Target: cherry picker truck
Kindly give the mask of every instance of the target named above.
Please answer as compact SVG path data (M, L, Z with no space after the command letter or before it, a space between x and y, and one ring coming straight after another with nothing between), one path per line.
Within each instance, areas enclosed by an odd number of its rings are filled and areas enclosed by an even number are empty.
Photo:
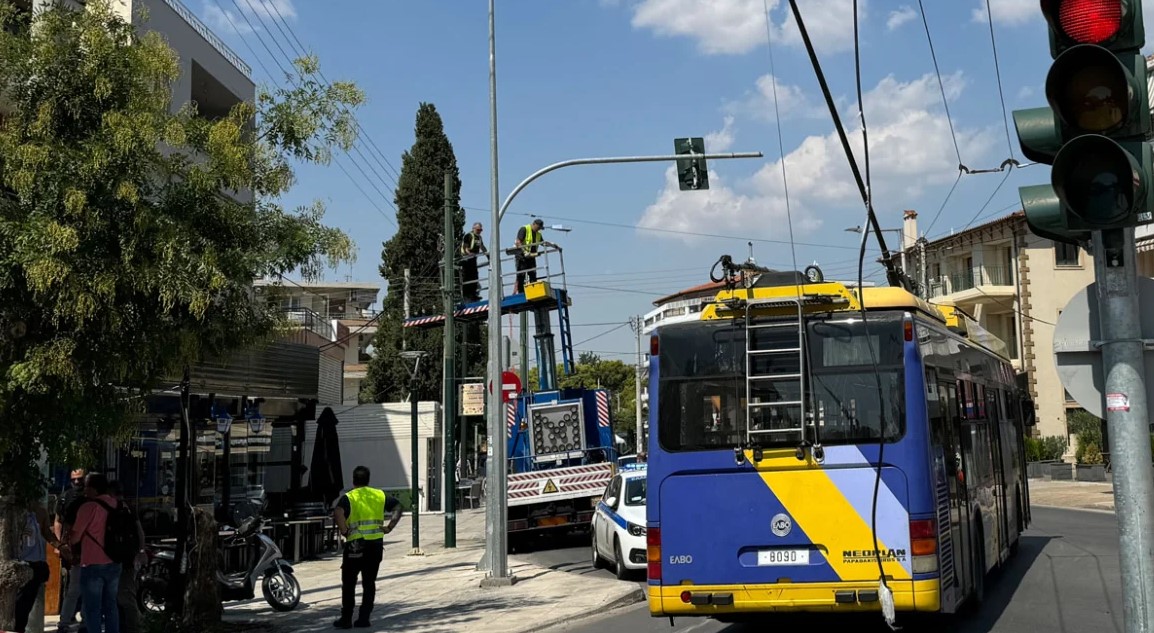
M589 530L595 508L614 475L617 455L609 409L610 395L607 389L593 388L560 389L557 384L555 346L552 318L556 312L562 352L562 369L566 376L572 374L575 362L569 312L571 300L565 284L564 262L560 246L547 243L538 247L538 273L543 266L545 274L536 281L526 283L522 292L502 296L500 314L532 314L538 379L535 392L523 377L523 391L504 403L508 462L506 499L510 548L526 537L554 531ZM454 322L488 320L489 301L462 302L455 302ZM427 328L444 326L444 315L414 316L404 320L404 327ZM501 270L516 271L512 260ZM550 262L556 257L558 272L551 270ZM491 397L487 406L502 406ZM482 286L487 276L481 273Z

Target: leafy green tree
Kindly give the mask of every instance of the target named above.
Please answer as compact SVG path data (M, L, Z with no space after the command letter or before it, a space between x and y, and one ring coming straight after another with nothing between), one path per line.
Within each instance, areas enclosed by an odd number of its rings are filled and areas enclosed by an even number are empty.
M420 363L417 379L417 398L441 401L443 388L441 363L444 331L440 328L420 329L403 327L405 268L410 270L409 304L411 316L443 314L440 272L444 227L444 176L447 171L452 175L453 196L449 203L456 209L453 220L454 233L448 244L453 249L463 229L464 212L460 205L460 182L458 166L452 145L445 133L442 118L432 103L421 103L416 113L415 142L402 158L402 166L395 193L397 231L383 246L380 274L389 283L373 345L376 351L367 369L367 377L362 383L360 398L363 402L399 401L408 395L413 361L400 358L401 350L421 350L429 353Z
M363 102L362 92L350 83L323 84L315 81L316 59L298 59L296 88L261 91L255 103L240 103L223 116L201 117L193 104L174 103L171 89L180 74L178 58L158 33L137 30L114 15L106 0L89 0L85 11L54 7L31 18L0 0L0 87L5 113L0 124L0 421L0 488L4 493L4 519L0 527L0 629L11 629L12 599L26 572L9 560L22 505L42 494L38 460L75 465L93 465L108 438L128 438L145 395L189 364L271 340L279 334L285 318L273 303L253 300L252 279L299 271L307 277L352 258L352 242L343 232L323 226L321 204L288 210L277 201L293 182L292 162L326 163L333 148L348 149L354 140L350 109Z

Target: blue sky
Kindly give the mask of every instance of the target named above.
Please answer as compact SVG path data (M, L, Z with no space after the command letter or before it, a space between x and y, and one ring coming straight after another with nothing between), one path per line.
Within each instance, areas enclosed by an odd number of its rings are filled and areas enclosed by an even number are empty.
M865 211L786 1L769 0L769 29L762 0L497 0L497 67L501 198L523 178L544 165L569 158L670 153L674 137L705 136L708 151L762 151L765 159L711 161L709 191L679 192L670 167L660 164L573 167L545 176L518 196L501 226L506 245L531 213L573 229L546 235L564 246L577 348L631 361L635 343L625 320L650 309L655 298L708 280L709 267L723 253L744 260L751 239L759 264L792 268L789 227L791 218L799 269L816 261L830 278L855 278L858 235L844 230L862 224ZM352 234L359 247L358 262L326 278L376 281L381 242L393 233L392 189L402 153L412 144L415 109L422 100L437 105L458 158L468 219L489 225L490 192L487 1L185 0L253 69L259 83L284 81L277 67L300 45L319 56L326 78L356 81L369 98L357 116L370 143L338 161L345 167L303 168L289 202L325 201L328 221ZM875 208L884 229L900 229L903 209L918 210L920 231L933 239L1018 209L1017 186L1048 181L1048 167L1035 166L1004 173L964 175L939 215L962 162L972 170L996 168L1011 155L1025 165L1010 121L1008 147L985 0L924 0L942 85L938 83L917 0L860 0L861 65ZM1037 0L990 0L1006 111L1043 105L1042 84L1051 59ZM852 0L806 0L798 2L860 163L863 158L854 79ZM872 239L864 274L883 283ZM777 118L780 122L788 198L783 185ZM885 233L889 245L897 247L898 234ZM774 75L780 115L773 108Z

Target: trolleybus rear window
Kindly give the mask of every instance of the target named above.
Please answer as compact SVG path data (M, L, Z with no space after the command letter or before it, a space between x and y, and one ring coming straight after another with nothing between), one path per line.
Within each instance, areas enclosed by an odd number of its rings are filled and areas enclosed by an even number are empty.
M658 396L658 437L663 448L672 451L727 449L746 443L746 429L799 427L802 408L785 406L757 407L747 423L747 402L787 402L800 400L801 380L781 378L746 381L746 328L727 322L694 322L662 327ZM895 441L904 434L902 314L871 313L864 324L860 317L812 320L807 325L805 410L817 420L822 444L845 444L878 442L884 430L886 441ZM749 375L785 376L798 373L799 355L784 353L750 356ZM784 349L797 348L797 326L751 330L755 349ZM790 434L752 436L761 447L797 445L797 436Z

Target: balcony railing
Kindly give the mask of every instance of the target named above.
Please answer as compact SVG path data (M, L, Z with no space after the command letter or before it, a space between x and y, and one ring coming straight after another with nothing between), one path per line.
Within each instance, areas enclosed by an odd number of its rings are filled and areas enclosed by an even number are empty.
M179 15L211 45L248 78L252 79L252 70L239 55L234 52L186 7L178 0L165 0L165 3Z
M313 332L328 341L332 341L336 340L336 334L331 322L312 310L307 308L285 308L286 319L291 323Z
M1012 286L1014 282L1014 269L1003 267L983 267L960 273L945 275L930 279L929 288L931 297L938 297L975 288L981 286Z

